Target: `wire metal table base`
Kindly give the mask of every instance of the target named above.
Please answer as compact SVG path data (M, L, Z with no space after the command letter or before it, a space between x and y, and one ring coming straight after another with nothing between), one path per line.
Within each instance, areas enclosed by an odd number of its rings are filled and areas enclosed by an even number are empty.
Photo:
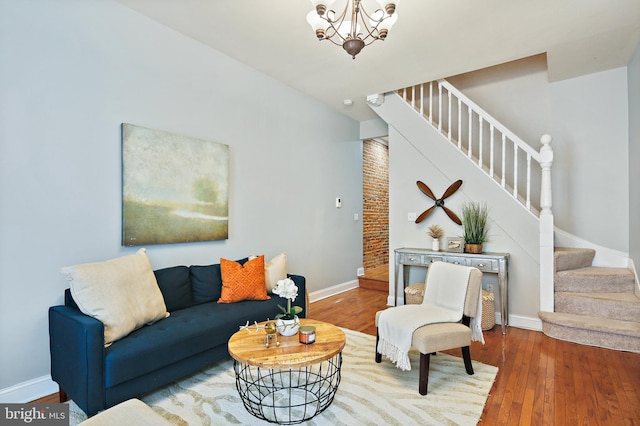
M269 422L288 425L300 423L310 419L326 409L332 402L339 385L341 377L342 354L339 353L333 357L320 363L307 366L302 368L285 370L261 368L242 363L234 360L234 368L236 375L236 386L245 407L252 415Z

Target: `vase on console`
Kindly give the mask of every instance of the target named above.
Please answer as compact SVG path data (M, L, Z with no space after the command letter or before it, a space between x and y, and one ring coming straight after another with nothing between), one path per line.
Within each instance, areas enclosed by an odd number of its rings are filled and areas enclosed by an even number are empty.
M436 225L429 226L427 234L432 238L432 251L439 251L440 249L439 239L444 236L444 230L443 228L436 224Z

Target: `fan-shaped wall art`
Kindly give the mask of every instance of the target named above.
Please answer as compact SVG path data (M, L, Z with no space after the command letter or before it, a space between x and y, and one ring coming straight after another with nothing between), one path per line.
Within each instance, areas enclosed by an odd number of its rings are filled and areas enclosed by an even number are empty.
M445 199L451 196L459 189L463 182L462 180L457 180L448 187L442 197L437 198L428 186L421 181L417 181L416 184L421 191L435 202L433 206L427 209L416 218L415 223L420 223L434 211L437 207L441 207L445 212L449 218L460 226L462 223L458 216L451 210L445 206Z

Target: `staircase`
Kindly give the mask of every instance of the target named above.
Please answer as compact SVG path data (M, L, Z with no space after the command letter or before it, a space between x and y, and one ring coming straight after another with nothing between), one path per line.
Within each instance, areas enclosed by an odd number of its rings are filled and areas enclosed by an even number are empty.
M536 151L444 79L404 88L386 95L382 103L370 103L373 109L410 145L438 169L456 170L456 176L464 176L467 183L481 181L459 159L461 153L490 180L483 180L497 185L503 197L505 193L515 202L503 202L490 184L481 188L484 198L493 198L493 205L501 205L500 225L514 235L519 234L518 247L535 259L538 250L540 296L539 315L544 333L552 337L577 343L627 351L640 352L640 300L635 293L635 275L629 268L593 267L595 251L590 249L554 248L556 230L553 217L551 189L551 168L554 161L550 135L542 135L540 151ZM507 204L523 207L524 217L513 209L507 210ZM451 143L436 146L443 138ZM607 264L598 260L598 265ZM539 239L532 238L537 233Z
M544 333L551 337L581 344L634 352L640 352L640 299L634 294L635 278L631 270L624 268L598 267L591 266L596 252L591 249L567 248L556 248L554 252L555 267L554 312L540 312Z

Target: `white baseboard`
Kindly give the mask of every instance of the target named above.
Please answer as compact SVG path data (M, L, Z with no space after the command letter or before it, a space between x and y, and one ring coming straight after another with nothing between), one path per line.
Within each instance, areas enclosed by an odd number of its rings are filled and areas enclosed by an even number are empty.
M360 287L358 280L353 280L344 283L335 285L327 288L309 293L309 302L311 303L333 296L352 289Z
M526 329L537 331L542 331L542 321L538 318L533 318L516 315L511 314L509 317L510 322L508 327L512 327ZM501 318L501 314L499 312L495 312L497 324L502 324Z
M17 384L8 388L0 389L0 403L26 403L58 392L60 387L52 380L50 375L47 375Z

